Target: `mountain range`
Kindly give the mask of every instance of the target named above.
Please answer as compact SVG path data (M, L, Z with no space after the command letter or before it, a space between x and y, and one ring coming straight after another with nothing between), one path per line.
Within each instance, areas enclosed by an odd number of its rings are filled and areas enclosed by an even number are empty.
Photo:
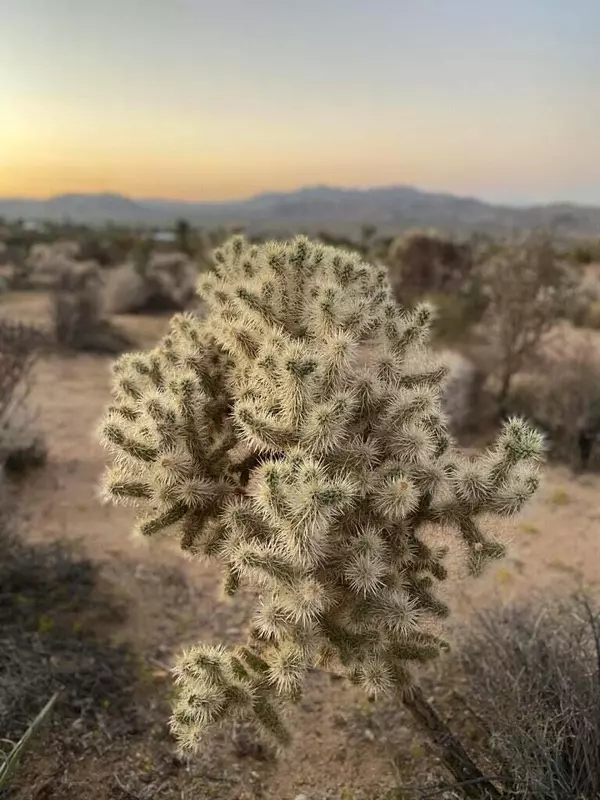
M321 230L352 235L365 223L375 224L381 233L389 234L415 227L432 227L455 234L466 234L479 231L495 234L539 227L551 227L561 235L600 236L600 207L560 203L522 207L492 204L473 198L427 192L409 186L394 186L365 189L351 189L317 186L287 192L262 194L246 199L224 202L192 202L158 199L134 199L118 194L65 194L46 199L0 198L0 216L7 220L37 220L97 225L110 223L157 227L171 225L180 217L200 226L241 225L250 233L280 235L303 231L311 233Z

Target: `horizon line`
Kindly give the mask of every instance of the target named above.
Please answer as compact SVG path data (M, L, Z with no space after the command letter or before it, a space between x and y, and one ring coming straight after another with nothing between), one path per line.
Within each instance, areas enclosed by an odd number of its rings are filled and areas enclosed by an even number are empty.
M321 189L345 192L366 192L380 190L407 189L421 194L443 196L460 200L479 202L487 205L523 208L542 206L567 205L583 208L600 206L600 201L596 204L563 199L545 201L539 200L494 200L468 194L457 194L446 189L423 189L410 184L397 183L342 186L333 184L318 183L298 186L287 190L273 190L267 189L248 195L244 195L224 200L198 199L187 199L170 196L164 197L153 195L134 195L108 189L93 191L65 191L44 196L24 195L0 195L0 202L44 202L67 197L118 197L135 202L172 203L183 205L226 205L246 202L266 196L284 196L306 191Z

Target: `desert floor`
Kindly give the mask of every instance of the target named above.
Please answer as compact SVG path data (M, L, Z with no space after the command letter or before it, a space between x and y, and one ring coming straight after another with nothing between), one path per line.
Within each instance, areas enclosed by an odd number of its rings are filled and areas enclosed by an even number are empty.
M49 448L47 463L10 486L18 536L37 547L59 540L69 541L77 554L98 566L99 585L86 603L78 605L73 629L102 643L96 654L100 674L103 647L125 653L121 677L107 683L107 698L91 691L92 703L79 717L61 716L45 730L23 762L10 796L18 800L41 798L72 799L139 798L266 798L382 798L398 784L417 785L446 778L403 709L369 704L356 690L326 676L313 675L302 702L292 711L293 745L277 757L257 745L244 730L226 731L207 742L201 753L190 761L176 757L168 729L170 680L167 668L182 647L198 640L241 642L246 611L243 597L225 604L220 597L218 576L211 567L187 561L169 540L147 544L131 538L132 511L101 504L96 489L106 457L92 435L109 397L109 357L51 354L36 365L32 403L39 411L39 425ZM475 581L461 581L459 573L447 591L455 625L466 625L473 606L525 598L540 588L558 592L581 586L600 595L600 475L575 476L564 466L548 466L543 486L524 514L502 532L510 541L509 556ZM45 312L42 295L19 295L0 303L0 316L39 321ZM425 676L426 684L457 726L460 722L461 707L446 701L452 692L451 661L434 667L446 680L434 681L431 668ZM118 318L143 345L151 344L166 327L166 318ZM39 627L37 637L53 637L52 624Z

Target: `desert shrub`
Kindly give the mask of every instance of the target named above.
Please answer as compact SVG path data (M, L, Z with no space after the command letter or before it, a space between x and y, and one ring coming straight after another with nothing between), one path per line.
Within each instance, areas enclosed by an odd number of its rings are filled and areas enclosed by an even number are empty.
M459 242L433 231L417 231L408 232L392 241L384 261L388 266L390 280L396 299L405 306L411 307L417 302L429 301L436 307L436 317L435 334L438 339L449 343L464 338L471 328L481 317L485 307L485 301L477 274L473 247L470 242Z
M81 758L93 732L94 747L107 746L118 736L134 736L140 728L140 710L133 699L138 669L132 653L124 646L113 645L96 634L94 621L109 618L119 620L124 612L102 588L94 565L63 543L25 543L13 530L4 516L0 520L0 545L2 549L0 564L0 729L0 762L11 754L13 747L28 730L35 716L55 693L59 695L49 720L27 747L57 759L67 752L73 758ZM12 776L8 791L17 789L27 764L23 762ZM2 791L3 782L0 768L0 796L8 798ZM58 786L52 786L52 794L62 795ZM56 774L55 781L59 785L62 779Z
M389 266L392 288L403 305L408 307L428 293L451 294L458 294L466 284L473 271L473 260L470 245L466 242L458 242L435 231L425 231L415 230L406 233L392 241L388 255L387 262Z
M491 388L501 415L506 413L506 405L514 377L538 352L546 336L561 318L569 314L576 293L577 283L572 271L557 253L550 236L542 232L534 232L509 240L493 248L483 260L480 271L486 306L480 328L480 339L483 345L478 354L491 379Z
M436 352L449 371L441 397L442 407L448 418L451 429L454 433L464 432L477 427L481 412L480 406L484 377L474 362L455 350L442 350Z
M590 338L570 335L566 329L558 332L539 354L535 364L527 374L518 377L509 403L512 410L524 414L547 433L552 455L575 465L584 467L595 463L600 465L600 449L592 446L600 437L600 354L597 344Z
M17 291L30 288L30 271L27 265L27 248L17 245L6 245L2 260L2 265L0 271L9 289Z
M182 747L196 748L205 729L232 716L249 718L282 743L289 737L282 720L284 700L298 700L307 670L320 667L348 678L371 695L398 693L416 714L426 702L412 681L413 665L436 657L446 646L439 626L449 610L435 590L446 578L445 553L427 535L443 526L447 542L452 529L473 574L505 551L481 520L517 513L537 487L542 440L520 420L511 418L493 447L478 456L467 457L454 448L440 404L440 393L446 370L426 348L430 311L426 305L404 313L393 300L385 269L372 267L356 255L298 238L291 242L253 246L238 236L215 254L215 271L200 278L199 291L209 308L205 319L177 314L166 337L151 352L124 355L114 366L114 399L101 426L101 439L116 458L103 479L106 498L139 506L138 533L148 537L171 529L191 557L213 559L223 567L225 593L233 596L241 584L257 591L256 608L246 644L231 648L201 643L180 656L175 671L180 689L171 724ZM361 348L371 348L370 360L361 366Z
M120 251L108 237L90 232L80 238L78 258L83 261L93 261L103 268L111 267L116 263L120 263L127 257L128 253Z
M594 330L600 330L600 300L594 299L589 303L585 309L579 324L584 327Z
M0 466L10 471L23 471L26 467L43 463L45 456L45 448L37 429L33 412L28 401L28 397L31 385L31 371L38 355L45 342L43 334L33 328L12 321L0 320Z
M183 218L179 218L175 224L175 229L177 245L180 252L190 256L193 251L193 242L194 234L189 221Z
M572 261L576 264L583 266L600 262L600 242L596 239L583 239L575 244L572 248L569 254Z
M51 289L60 275L70 268L79 255L79 245L76 241L60 240L52 243L37 243L31 246L24 264L22 288L45 289Z
M144 313L181 310L191 307L195 297L195 284L198 273L198 266L183 253L168 252L143 255L135 261L112 271L107 288L107 304L113 313Z
M462 289L452 294L430 292L424 295L420 300L431 302L435 309L435 319L434 336L437 341L449 345L455 344L460 346L470 341L470 335L473 328L481 319L486 307L487 302L482 290L481 282L474 275Z
M597 264L581 270L578 290L575 296L570 317L571 322L578 327L600 329L600 277Z
M468 686L468 704L484 727L493 774L501 775L505 796L522 800L591 800L600 797L600 614L585 599L557 600L541 597L522 605L486 611L479 614L463 635L457 649Z
M108 353L119 353L131 345L128 338L109 321L104 312L102 294L103 276L97 264L93 263L73 262L63 268L55 280L51 297L51 308L54 334L56 342L62 347L91 352Z

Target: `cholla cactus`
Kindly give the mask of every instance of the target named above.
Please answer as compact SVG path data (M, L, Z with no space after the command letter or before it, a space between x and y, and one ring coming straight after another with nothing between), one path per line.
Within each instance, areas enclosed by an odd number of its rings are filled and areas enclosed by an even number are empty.
M298 698L306 671L317 666L344 675L373 695L403 690L411 684L411 664L435 657L444 646L434 624L449 611L433 590L445 577L444 550L431 547L423 540L428 528L442 526L450 543L453 529L465 547L472 571L504 553L501 545L483 533L480 516L515 514L535 490L542 447L539 436L517 419L510 420L494 447L477 459L464 458L453 447L439 403L445 370L425 350L431 311L426 305L404 314L392 298L385 270L369 266L357 256L298 237L292 243L254 246L237 236L215 253L215 270L200 277L199 293L209 308L204 321L187 314L174 317L169 335L151 352L123 356L115 365L114 401L102 425L102 439L117 458L105 477L105 495L116 501L133 502L144 510L137 527L147 537L171 527L179 532L182 547L194 556L209 557L223 564L226 594L233 594L241 583L257 590L257 604L247 644L232 649L200 645L182 655L174 671L181 690L171 723L182 747L195 748L205 728L232 715L252 717L281 742L288 737L280 716L282 700Z

